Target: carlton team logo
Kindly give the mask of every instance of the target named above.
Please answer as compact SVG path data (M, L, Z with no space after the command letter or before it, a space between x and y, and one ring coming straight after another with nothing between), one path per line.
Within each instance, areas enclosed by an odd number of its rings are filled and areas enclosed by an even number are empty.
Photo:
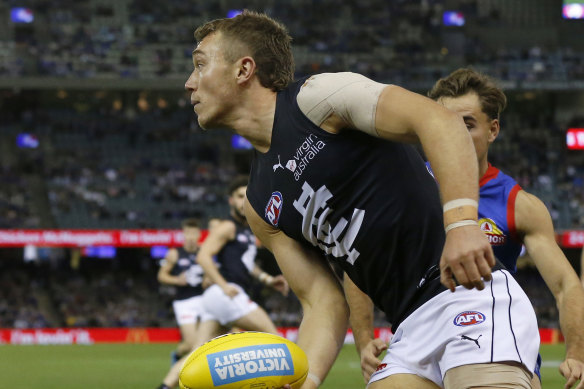
M489 218L481 218L478 222L481 229L487 236L491 245L502 245L506 243L507 238L503 231L499 228L493 220Z
M283 198L280 192L277 191L272 193L271 197L265 209L265 216L268 220L273 226L277 226L279 221L280 216L283 204Z
M460 313L454 318L453 323L457 326L468 326L483 323L486 319L485 315L477 311L467 311Z

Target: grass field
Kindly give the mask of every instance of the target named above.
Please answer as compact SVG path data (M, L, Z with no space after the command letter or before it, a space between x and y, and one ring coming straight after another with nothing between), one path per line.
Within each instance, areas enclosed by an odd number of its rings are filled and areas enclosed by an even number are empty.
M170 344L137 344L105 345L101 344L89 346L76 345L72 346L14 346L4 345L0 346L0 388L29 389L118 389L141 389L156 388L169 367L170 359L169 355L174 346ZM321 387L325 389L352 389L365 387L361 377L359 363L354 346L345 346L342 351L326 381ZM558 366L564 355L564 345L549 346L545 344L541 349L544 361L543 376L543 388L548 389L563 388L564 380L558 373Z

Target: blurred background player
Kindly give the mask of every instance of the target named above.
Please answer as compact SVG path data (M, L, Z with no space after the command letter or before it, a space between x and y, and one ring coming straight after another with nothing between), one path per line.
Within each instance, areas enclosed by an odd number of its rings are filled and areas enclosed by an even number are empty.
M204 298L205 308L217 318L222 325L232 323L245 329L276 333L276 328L265 311L249 298L247 294L252 285L252 278L257 278L260 282L277 290L286 296L288 292L288 283L282 275L272 276L266 273L255 263L255 259L257 251L256 240L247 223L243 211L247 185L247 177L239 177L230 185L228 202L230 209L230 218L217 223L210 233L202 247L197 260L214 284L205 291ZM218 269L214 265L212 260L213 256L217 257Z
M559 369L566 378L569 386L581 378L584 367L584 328L581 324L584 319L584 291L574 270L557 244L551 218L544 204L536 197L524 191L515 181L488 162L488 149L498 136L500 128L500 114L506 106L506 95L490 78L471 69L458 69L447 77L439 80L427 95L448 108L461 114L472 137L478 160L480 177L479 224L488 237L497 258L514 274L517 270L517 261L523 244L555 298L560 314L560 326L566 338L566 357ZM363 373L366 382L380 362L377 358L387 345L379 339L373 339L373 307L369 299L345 276L345 288L351 308L351 324L355 333L356 346L360 354ZM534 375L531 383L534 388L541 387L540 379ZM539 357L536 373L539 377L541 361ZM566 365L576 365L576 369L566 370Z
M182 339L177 348L172 354L173 365L159 388L172 387L172 378L178 368L174 366L179 359L208 339L200 336L209 332L203 329L208 326L214 327L211 323L212 316L205 312L202 300L204 276L203 270L196 260L199 249L199 241L201 237L201 232L198 220L194 219L185 219L182 224L182 228L184 236L184 242L182 247L170 249L162 261L158 274L159 283L175 286L176 290L176 296L173 302L173 308L180 331Z
M218 221L214 219L208 235L202 245L196 259L213 284L205 290L203 297L203 310L212 320L205 323L198 332L199 337L205 341L225 332L232 327L250 331L257 331L278 334L276 327L264 309L250 299L248 292L252 286L252 278L256 278L265 285L273 288L286 296L289 290L288 283L282 275L272 276L263 271L255 262L257 249L255 237L248 226L243 211L248 177L239 177L229 186L229 195L230 219ZM173 367L164 381L167 387L171 388L178 383L178 373L187 356L183 356ZM216 256L217 266L212 258Z

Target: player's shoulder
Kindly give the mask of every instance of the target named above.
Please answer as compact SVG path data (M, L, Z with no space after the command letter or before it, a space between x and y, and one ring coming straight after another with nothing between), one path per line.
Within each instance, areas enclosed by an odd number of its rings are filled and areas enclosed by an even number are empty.
M167 253L165 257L166 261L172 263L176 262L177 261L179 256L179 252L178 248L170 248Z
M299 92L297 99L300 101L306 99L312 99L316 97L325 98L329 96L336 91L344 87L355 83L364 82L374 82L362 74L350 72L338 72L336 73L321 73L308 77L303 84Z
M508 187L512 187L517 184L516 180L511 176L504 171L493 165L489 164L487 171L485 173L481 179L481 183L483 181L489 185L486 186Z
M525 189L521 189L517 192L516 203L516 207L521 207L528 211L539 211L543 210L547 211L547 208L544 202L535 195L524 190Z
M551 223L551 217L547 207L543 201L536 196L522 189L518 191L515 203L515 217L518 230L532 229L535 226Z
M234 235L237 228L236 224L233 220L227 219L223 219L216 222L215 226L210 230L210 234L214 234L214 235L228 238Z

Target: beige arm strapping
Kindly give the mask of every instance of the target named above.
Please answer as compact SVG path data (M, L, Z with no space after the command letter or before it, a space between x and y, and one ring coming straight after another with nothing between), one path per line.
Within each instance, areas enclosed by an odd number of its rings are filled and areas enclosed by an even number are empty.
M314 123L319 127L333 112L351 126L374 136L378 136L375 127L376 108L379 96L386 85L373 81L362 75L348 72L340 73L322 73L309 78L302 87L297 97L298 104L302 112Z

